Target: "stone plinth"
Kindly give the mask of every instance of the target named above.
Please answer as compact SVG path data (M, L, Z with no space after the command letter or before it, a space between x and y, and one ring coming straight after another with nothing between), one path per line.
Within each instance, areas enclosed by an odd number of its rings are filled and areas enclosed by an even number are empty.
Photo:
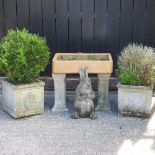
M109 84L110 74L98 74L98 80L99 78L98 83L98 104L96 108L96 110L111 110L111 108L109 102Z
M55 103L53 109L52 107L52 111L65 111L67 110L66 105L66 83L65 79L66 75L64 74L52 74L54 80L54 84L55 98Z

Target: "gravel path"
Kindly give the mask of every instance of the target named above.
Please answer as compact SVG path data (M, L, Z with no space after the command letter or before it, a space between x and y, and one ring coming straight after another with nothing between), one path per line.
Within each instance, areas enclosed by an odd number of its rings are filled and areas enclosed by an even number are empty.
M0 154L3 155L64 155L132 155L155 155L155 116L150 119L146 119L126 117L120 117L115 114L111 112L98 112L98 119L94 120L90 120L89 118L83 119L74 120L70 118L70 114L66 112L56 113L51 112L50 107L46 104L45 112L44 114L17 120L15 120L3 111L0 106ZM0 101L1 103L1 96Z

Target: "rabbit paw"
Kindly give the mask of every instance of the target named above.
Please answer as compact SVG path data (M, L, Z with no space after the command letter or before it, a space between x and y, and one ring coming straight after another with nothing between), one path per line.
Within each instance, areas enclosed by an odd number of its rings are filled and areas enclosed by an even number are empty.
M94 110L90 115L90 119L96 119L97 117L97 115Z
M78 112L76 111L72 114L71 118L75 119L79 119L80 117Z

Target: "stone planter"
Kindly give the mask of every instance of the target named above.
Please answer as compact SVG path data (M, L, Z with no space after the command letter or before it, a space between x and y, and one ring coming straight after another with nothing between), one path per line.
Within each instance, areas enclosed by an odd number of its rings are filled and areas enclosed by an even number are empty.
M44 112L44 82L40 81L41 80L36 80L36 82L30 84L14 85L6 80L3 80L2 83L2 103L3 109L15 118L19 118L34 115L39 114Z
M56 74L66 74L66 73L70 74L79 73L79 69L88 67L88 73L95 74L102 74L104 73L111 74L113 69L113 63L112 59L111 54L107 53L86 53L88 54L80 53L56 53L53 59L52 66L52 72Z
M110 53L86 53L88 54L80 53L56 53L53 59L52 64L52 74L54 79L55 95L55 104L52 110L55 111L62 111L67 110L65 106L66 102L65 98L66 93L65 92L66 87L65 80L66 74L77 74L81 68L88 68L88 73L95 74L97 74L99 79L98 86L98 104L96 108L96 110L109 110L111 109L108 98L109 86L109 79L113 70L113 61Z
M139 86L120 85L119 85L118 86L118 108L119 114L129 116L147 117L149 117L152 113L153 108L154 110L155 105L153 101L153 92L151 87Z

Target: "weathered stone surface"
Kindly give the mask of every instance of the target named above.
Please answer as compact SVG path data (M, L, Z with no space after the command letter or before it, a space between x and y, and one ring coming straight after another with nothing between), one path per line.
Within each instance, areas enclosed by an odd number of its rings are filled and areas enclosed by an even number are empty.
M79 73L79 69L82 68L88 68L88 73L99 74L106 73L111 74L113 70L113 62L112 57L110 53L56 53L54 57L53 56L52 65L52 72L56 74L72 74ZM73 57L79 59L72 59ZM94 58L98 58L96 57L100 58L98 60ZM92 58L94 59L90 59L90 57L94 57ZM65 58L65 60L60 58Z
M109 102L109 82L110 74L98 74L98 81L99 79L98 84L98 104L96 108L96 110L111 110L111 108Z
M55 111L59 111L66 110L65 103L66 105L66 82L65 77L66 79L66 74L52 74L54 79L55 95L55 105L53 109L51 110ZM110 75L112 74L98 74L98 104L96 108L96 110L111 110L111 108L109 102L108 94L109 90L109 83Z
M78 86L77 87L76 92L76 96L74 105L75 111L72 118L76 119L80 116L81 117L90 117L90 115L92 119L93 119L97 118L95 117L94 108L94 102L93 100L95 97L94 91L92 90L92 86L90 78L88 76L87 68L82 68L84 69L80 69L80 82Z
M38 80L35 82L31 84L14 85L7 81L8 80L3 80L2 83L2 95L3 101L2 103L3 109L15 118L19 118L32 115L39 114L44 112L44 82Z
M66 104L66 84L65 79L66 75L64 74L52 74L54 79L54 83L55 97L55 103L53 109L52 107L52 111L67 111Z
M56 154L63 155L155 155L155 113L152 118L146 119L137 118L129 117L122 117L118 116L114 113L110 112L97 112L98 119L92 121L88 118L84 119L74 120L70 118L70 112L51 112L51 105L48 104L54 104L54 92L49 91L45 93L45 112L41 115L36 116L29 118L20 119L20 121L15 121L1 109L1 94L0 97L0 154L3 155L58 155ZM110 92L110 97L113 101L111 102L117 102L117 92ZM68 97L75 94L75 92L67 92L69 96Z
M119 113L123 115L138 116L143 117L150 116L151 113L155 105L153 100L153 103L152 101L153 97L152 99L153 94L152 89L151 87L137 86L136 86L118 85L118 109Z

